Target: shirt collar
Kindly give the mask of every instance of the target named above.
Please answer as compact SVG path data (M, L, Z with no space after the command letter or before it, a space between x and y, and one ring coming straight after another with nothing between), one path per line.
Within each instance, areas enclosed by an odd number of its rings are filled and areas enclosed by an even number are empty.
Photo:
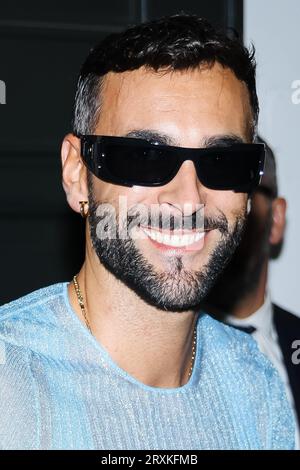
M263 304L257 311L245 318L238 318L232 315L227 315L225 318L225 322L232 325L237 326L252 326L263 333L268 335L272 333L273 321L273 311L271 299L270 294L268 290L266 290L265 298Z

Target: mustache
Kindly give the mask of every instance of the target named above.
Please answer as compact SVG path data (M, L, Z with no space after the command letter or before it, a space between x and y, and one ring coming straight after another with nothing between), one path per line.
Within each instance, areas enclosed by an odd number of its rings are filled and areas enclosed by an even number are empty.
M204 211L196 211L189 215L182 214L176 215L169 213L140 211L136 208L132 208L122 217L114 207L103 204L97 205L91 201L90 208L90 214L95 223L105 220L108 226L113 226L118 225L122 230L126 228L128 232L135 227L139 227L143 226L152 229L173 231L186 229L187 230L207 231L217 229L223 235L229 235L229 225L228 220L223 212L215 216L209 215L204 215Z
M154 216L142 217L138 214L130 215L127 216L127 227L133 228L135 226L146 226L150 228L161 230L168 230L173 231L182 229L206 231L216 229L220 231L222 235L229 234L229 223L224 213L217 216L199 216L199 214L194 213L189 216L179 216L159 214L153 218Z

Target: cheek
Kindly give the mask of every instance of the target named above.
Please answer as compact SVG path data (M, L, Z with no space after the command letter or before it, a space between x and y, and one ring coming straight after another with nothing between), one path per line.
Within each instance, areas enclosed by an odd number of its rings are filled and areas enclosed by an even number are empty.
M230 213L230 210L234 213L238 214L244 211L247 205L248 195L244 193L236 193L232 191L229 191L227 196L225 200L225 207Z
M112 205L115 209L117 213L125 214L126 211L139 205L143 208L143 211L148 211L149 205L155 203L154 188L148 188L140 186L126 187L107 183L98 179L94 178L93 185L93 194L95 201L99 204L103 203Z
M211 191L207 198L207 204L213 211L213 209L224 214L228 220L230 224L235 221L238 216L243 216L245 213L247 205L248 195L244 193L237 193L233 191Z

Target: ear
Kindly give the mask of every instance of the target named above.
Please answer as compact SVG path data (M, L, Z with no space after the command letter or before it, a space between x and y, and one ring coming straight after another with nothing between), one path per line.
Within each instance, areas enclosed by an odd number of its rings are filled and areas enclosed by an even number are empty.
M286 213L287 203L284 198L276 198L272 203L272 226L269 240L270 244L275 245L279 244L283 239L286 221Z
M62 173L62 182L66 195L68 203L75 212L80 212L80 208L79 201L88 200L87 175L87 170L81 158L80 145L80 139L72 134L68 134L64 138L61 149Z

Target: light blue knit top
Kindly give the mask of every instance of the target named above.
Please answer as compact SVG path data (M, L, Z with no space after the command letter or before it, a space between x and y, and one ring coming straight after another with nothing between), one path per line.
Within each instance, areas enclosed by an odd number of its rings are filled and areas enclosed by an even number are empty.
M258 349L255 342L249 335L225 326L203 313L199 315L197 325L197 351L192 376L186 385L178 388L158 388L144 385L119 367L79 320L68 299L67 283L58 283L31 293L0 308L0 448L9 449L179 449L294 449L294 423L284 390L276 371Z

